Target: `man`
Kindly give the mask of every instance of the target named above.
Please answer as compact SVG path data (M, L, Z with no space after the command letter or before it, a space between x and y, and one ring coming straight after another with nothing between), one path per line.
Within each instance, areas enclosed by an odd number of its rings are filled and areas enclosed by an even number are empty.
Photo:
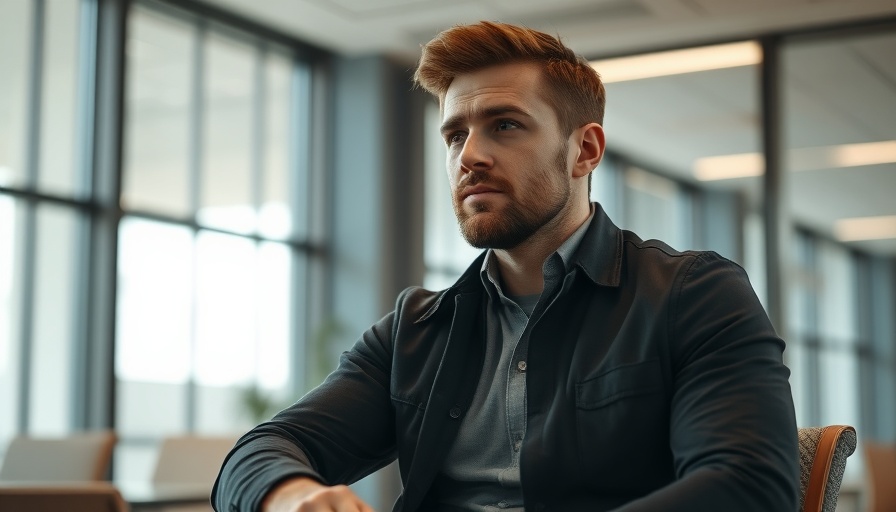
M218 511L372 511L346 485L397 459L404 488L394 510L718 511L792 511L798 507L798 478L796 426L783 349L741 268L713 253L681 252L616 228L598 205L589 203L589 176L604 154L604 88L589 64L549 35L513 26L485 22L447 30L425 46L415 80L440 99L449 181L460 229L471 245L487 249L452 287L439 293L412 287L400 294L394 311L366 331L322 385L242 438L226 460L212 495Z

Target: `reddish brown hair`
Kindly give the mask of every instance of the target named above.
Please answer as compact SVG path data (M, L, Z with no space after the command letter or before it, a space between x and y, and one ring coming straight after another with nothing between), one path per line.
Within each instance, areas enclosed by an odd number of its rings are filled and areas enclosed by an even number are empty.
M442 101L449 86L456 76L496 65L515 62L535 62L543 65L546 88L546 99L554 109L559 121L567 136L575 129L591 122L603 124L606 92L598 74L585 59L577 55L557 38L528 28L505 24L484 21L473 25L457 26L442 32L422 48L422 55L414 77L415 82Z

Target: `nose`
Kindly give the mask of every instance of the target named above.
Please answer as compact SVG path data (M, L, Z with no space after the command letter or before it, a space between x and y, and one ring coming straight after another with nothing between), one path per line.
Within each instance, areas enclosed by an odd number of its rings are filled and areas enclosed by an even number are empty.
M465 173L482 171L490 169L494 164L487 138L479 135L472 131L467 135L459 154L461 171Z

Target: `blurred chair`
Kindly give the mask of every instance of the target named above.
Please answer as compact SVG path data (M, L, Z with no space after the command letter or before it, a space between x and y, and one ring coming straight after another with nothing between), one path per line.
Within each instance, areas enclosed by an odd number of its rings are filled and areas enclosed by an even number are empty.
M162 507L158 512L212 512L209 498L214 482L226 456L236 443L239 437L215 436L192 436L165 437L161 444L152 478L152 485L157 493L162 494L201 496L203 503L183 504Z
M867 512L891 512L896 511L896 444L888 444L863 441L863 448L870 494L867 503Z
M116 488L109 483L103 482L86 483L75 486L65 485L52 485L45 487L34 486L22 487L10 487L0 486L0 510L13 512L47 512L54 511L77 512L128 512L129 508Z
M98 431L72 434L64 437L50 438L19 436L13 438L7 448L0 470L0 481L56 482L105 481L117 436L111 431Z
M798 429L800 464L801 512L835 512L840 487L848 458L855 450L858 441L855 430L852 426L839 425L804 428Z
M222 436L181 436L166 438L162 441L152 479L153 485L168 484L184 484L207 485L210 491L226 455L235 445L238 437Z

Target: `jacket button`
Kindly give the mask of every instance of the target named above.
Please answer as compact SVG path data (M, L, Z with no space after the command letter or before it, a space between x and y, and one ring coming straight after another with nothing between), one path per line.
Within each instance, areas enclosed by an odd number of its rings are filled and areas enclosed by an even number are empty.
M454 406L456 407L451 408L449 412L450 417L454 419L455 419L459 418L461 414L461 410L459 406Z

